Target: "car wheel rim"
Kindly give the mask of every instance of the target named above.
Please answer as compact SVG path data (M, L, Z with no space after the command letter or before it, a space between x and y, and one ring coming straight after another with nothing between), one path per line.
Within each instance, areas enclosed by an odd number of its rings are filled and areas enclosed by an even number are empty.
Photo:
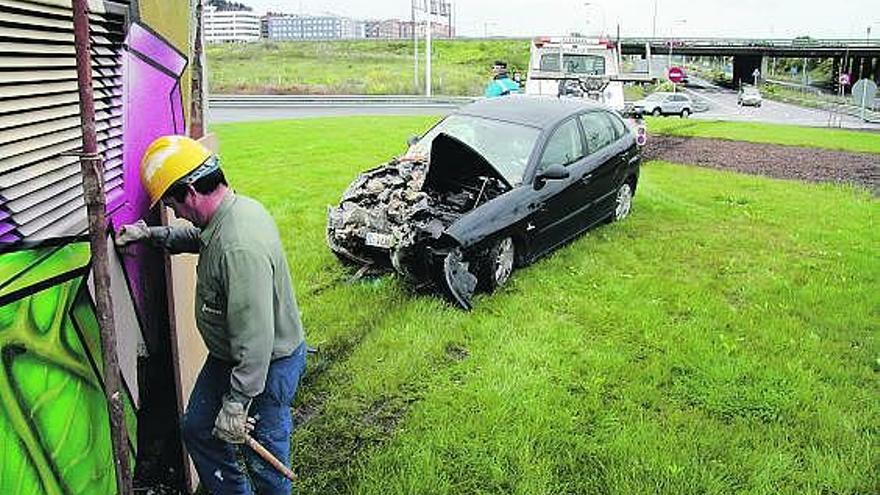
M615 212L615 217L618 221L627 217L630 211L632 200L632 191L629 184L625 183L619 189L617 197L617 204Z
M495 266L494 274L496 285L501 285L508 280L512 272L514 259L514 245L512 239L508 237L500 242L498 252L495 258L494 268Z

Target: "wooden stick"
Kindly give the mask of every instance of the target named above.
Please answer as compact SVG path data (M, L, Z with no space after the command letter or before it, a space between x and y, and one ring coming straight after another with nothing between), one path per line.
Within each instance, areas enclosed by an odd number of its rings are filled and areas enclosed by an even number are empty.
M278 459L270 452L249 435L246 435L246 444L268 463L272 465L275 469L289 480L294 481L298 478L297 477L294 472Z

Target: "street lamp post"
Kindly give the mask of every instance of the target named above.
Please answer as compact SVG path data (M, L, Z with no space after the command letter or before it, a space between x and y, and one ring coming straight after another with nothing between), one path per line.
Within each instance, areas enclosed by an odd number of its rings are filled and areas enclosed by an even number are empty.
M606 19L604 7L603 5L595 2L586 2L583 4L588 10L590 6L597 7L602 17L602 23L599 30L599 37L602 37L604 34L606 23ZM589 16L587 21L589 24Z

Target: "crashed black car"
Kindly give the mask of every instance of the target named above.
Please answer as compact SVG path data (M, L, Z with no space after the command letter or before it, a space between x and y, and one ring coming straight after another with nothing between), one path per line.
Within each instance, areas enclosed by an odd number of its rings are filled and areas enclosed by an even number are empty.
M639 177L640 154L634 129L611 109L580 99L515 96L480 101L463 107L440 122L420 138L412 138L406 155L360 175L345 191L338 207L329 207L327 231L328 246L341 259L371 270L394 270L418 285L433 284L464 308L470 309L475 290L490 291L506 283L514 267L529 263L599 222L621 220L629 214Z

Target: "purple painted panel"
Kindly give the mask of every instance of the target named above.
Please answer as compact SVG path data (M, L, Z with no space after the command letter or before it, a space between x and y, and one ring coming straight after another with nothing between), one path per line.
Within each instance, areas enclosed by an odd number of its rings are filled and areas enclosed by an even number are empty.
M19 242L21 239L20 235L14 234L7 234L0 237L0 244L7 244Z
M131 25L128 35L126 45L151 59L152 61L168 70L179 78L186 66L187 59L179 53L167 42L140 24L135 23Z
M138 55L129 51L125 53L123 78L124 90L123 114L124 170L124 206L116 210L111 219L114 229L125 223L131 223L146 216L149 210L149 200L140 180L140 162L144 152L151 142L161 136L171 134L185 134L186 130L179 87L179 74L186 67L186 61L169 43L138 24L133 24L130 29L126 45L151 58L152 63L146 61ZM163 70L155 65L167 62ZM172 77L168 71L177 75Z

